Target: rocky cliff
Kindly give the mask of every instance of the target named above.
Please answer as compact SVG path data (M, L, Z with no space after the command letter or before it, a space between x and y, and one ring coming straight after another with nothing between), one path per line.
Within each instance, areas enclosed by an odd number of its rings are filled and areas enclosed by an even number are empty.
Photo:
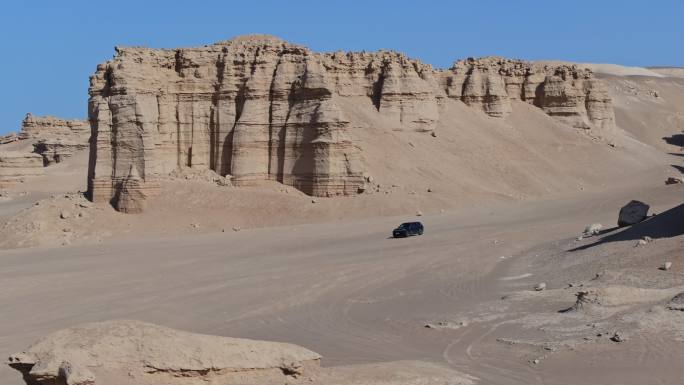
M503 117L511 112L511 100L521 100L540 108L546 113L578 128L608 130L614 127L614 114L608 90L603 82L593 77L592 71L586 68L561 63L554 65L539 63L533 63L494 57L477 59L469 59L458 61L443 75L449 97L460 99L466 104L482 109L490 116Z
M341 107L343 99L353 99L369 105L396 130L432 132L447 98L459 100L494 117L503 118L511 111L511 100L518 99L530 103L576 127L606 130L613 126L612 106L605 87L587 70L567 65L547 66L496 58L472 59L457 62L450 70L438 70L396 52L315 53L306 48L267 36L247 36L197 48L169 49L117 48L114 59L98 66L90 85L89 115L93 131L88 181L90 197L95 201L109 201L119 208L131 206L137 211L136 199L153 195L158 188L158 178L182 166L213 170L223 176L230 174L235 185L251 185L263 180L275 180L314 196L350 195L365 190L363 147L353 132L349 111Z

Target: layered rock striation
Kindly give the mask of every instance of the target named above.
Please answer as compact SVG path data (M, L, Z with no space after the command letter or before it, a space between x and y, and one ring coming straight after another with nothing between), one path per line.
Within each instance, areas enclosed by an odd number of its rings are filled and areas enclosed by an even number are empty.
M22 122L21 132L18 136L22 139L43 139L47 137L57 137L65 139L70 139L81 142L87 143L90 135L90 126L88 120L72 119L63 119L50 116L38 116L28 113Z
M0 151L0 186L6 186L25 181L29 177L40 176L44 174L43 165L43 160L41 156L37 154L13 151Z
M432 131L440 117L440 109L448 99L457 99L494 117L505 117L512 109L512 100L523 100L576 127L596 129L611 129L613 121L611 102L604 85L593 77L590 71L567 65L548 66L497 58L470 59L457 62L450 70L438 70L394 51L315 53L306 48L268 36L246 36L198 48L166 49L118 48L112 60L98 66L90 85L89 115L92 128L90 165L88 178L89 194L94 201L125 202L133 208L136 197L151 196L158 188L158 179L181 167L212 170L222 176L230 175L234 186L253 185L265 180L279 181L314 196L350 195L364 190L362 146L352 131L352 123L342 107L341 98L354 98L373 107L394 130ZM127 183L131 175L136 175L135 183Z

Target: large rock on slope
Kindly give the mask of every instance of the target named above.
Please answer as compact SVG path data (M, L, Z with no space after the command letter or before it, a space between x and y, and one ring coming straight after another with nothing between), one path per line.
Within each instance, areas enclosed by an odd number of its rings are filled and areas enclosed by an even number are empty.
M8 364L21 372L28 385L52 385L56 384L77 385L142 385L249 384L361 384L374 383L399 384L413 383L430 384L472 384L471 380L458 372L428 364L404 363L400 365L376 364L369 368L363 365L346 368L322 369L319 365L320 356L316 353L295 345L188 333L137 321L111 321L84 325L59 331L40 340L26 351L9 357Z
M643 221L648 217L648 211L650 207L649 205L637 200L632 200L627 204L620 209L618 219L618 227L630 226Z
M159 177L185 166L213 170L224 176L230 174L235 185L251 185L263 180L276 180L314 196L350 195L364 190L362 146L351 132L352 123L340 106L340 98L355 98L370 105L396 130L432 131L439 117L440 106L447 97L458 99L495 117L505 117L511 110L511 98L524 100L577 127L609 130L613 124L611 103L604 84L593 78L590 71L567 65L547 66L495 58L471 59L456 63L450 70L441 71L399 53L389 51L323 54L268 36L246 36L198 48L168 49L118 48L114 59L98 66L97 72L91 77L89 111L93 132L88 182L90 196L95 201L111 201L120 193L132 165L137 169L145 185L153 192Z
M43 165L43 160L41 156L37 154L11 151L2 151L0 154L0 186L10 185L15 183L22 182L28 178L44 174Z

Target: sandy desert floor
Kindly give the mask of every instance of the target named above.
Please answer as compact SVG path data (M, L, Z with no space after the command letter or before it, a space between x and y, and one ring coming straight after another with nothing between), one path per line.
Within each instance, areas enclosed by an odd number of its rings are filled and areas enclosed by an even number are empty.
M633 198L648 200L659 215L642 224L653 223L643 231L656 231L659 217L672 219L667 210L681 204L682 186L664 186L636 190L628 188L587 196L498 205L423 216L425 236L405 239L389 239L390 228L411 216L346 221L324 224L284 226L213 234L139 240L57 248L7 250L0 252L0 301L3 311L0 326L0 345L6 354L20 350L45 333L83 322L121 318L137 319L196 332L297 343L324 355L324 365L417 359L445 363L481 379L484 384L678 384L684 374L678 360L684 352L684 312L658 310L684 283L682 251L684 237L668 234L643 247L633 247L640 234L615 235L617 230L600 235L607 241L593 246L595 239L575 240L587 223L600 222L611 228L620 205ZM568 289L569 281L603 289L617 297L604 302L595 313L563 314L557 311L572 305L577 287ZM1 383L19 384L19 377L7 367L0 369ZM608 338L618 328L630 338L617 344ZM669 272L656 269L665 258L675 263ZM531 289L539 282L547 282L547 291L536 292ZM656 290L637 297L628 288ZM673 215L683 233L681 215ZM598 275L611 278L591 283ZM619 271L622 276L611 276L606 271ZM661 327L649 328L656 321Z

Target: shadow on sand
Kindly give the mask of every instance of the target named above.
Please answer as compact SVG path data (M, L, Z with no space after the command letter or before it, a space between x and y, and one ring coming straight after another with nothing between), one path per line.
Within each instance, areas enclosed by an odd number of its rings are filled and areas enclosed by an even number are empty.
M668 137L663 137L662 139L668 144L682 147L683 145L684 147L684 134L673 134L672 136Z
M636 240L642 239L643 237L648 236L654 239L674 237L684 234L684 203L655 216L652 216L642 222L626 228L620 231L605 236L596 242L571 249L570 252L578 251L588 249L605 243L614 242ZM606 234L619 229L620 228L611 228L601 233Z

